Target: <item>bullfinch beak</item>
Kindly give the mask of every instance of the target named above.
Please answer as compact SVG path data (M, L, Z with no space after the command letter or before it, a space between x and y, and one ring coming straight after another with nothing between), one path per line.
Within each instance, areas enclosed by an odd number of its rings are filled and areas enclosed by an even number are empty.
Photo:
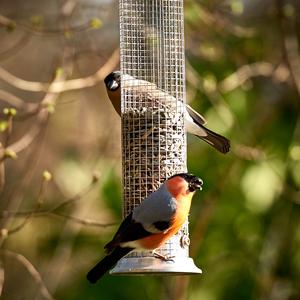
M198 190L196 189L202 190L203 181L200 179L196 177L196 178L189 183L189 190L192 192Z
M185 123L187 132L194 135L198 137L216 149L220 152L224 154L228 152L230 148L230 141L223 136L205 127L206 121L203 116L188 105L186 105L185 110ZM156 97L149 93L158 94L158 93L162 95L164 99L168 100L167 102L171 103L176 101L173 97L166 93L160 90L153 84L149 82L143 80L139 80L127 74L124 74L125 82L129 82L128 86L126 86L126 89L137 89L141 93L152 99ZM121 84L121 75L120 71L116 71L111 73L104 79L108 95L115 109L120 116L121 114L121 94L120 90ZM149 85L152 89L148 89Z
M111 241L105 245L107 255L88 272L87 278L91 283L95 283L124 256L133 251L152 250L155 258L166 260L170 260L169 258L156 253L155 249L159 248L175 234L179 231L189 215L192 197L197 189L201 189L203 183L201 179L191 174L185 173L181 173L168 178L158 189L143 200L123 221Z

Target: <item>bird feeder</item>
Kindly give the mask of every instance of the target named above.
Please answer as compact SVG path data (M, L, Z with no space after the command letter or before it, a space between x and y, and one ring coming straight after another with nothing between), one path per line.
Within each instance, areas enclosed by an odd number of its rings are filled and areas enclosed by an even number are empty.
M128 215L144 198L159 187L169 176L187 171L186 162L186 134L184 121L185 99L185 76L183 0L119 0L120 20L121 89L122 135L122 146L124 205L124 216ZM139 274L143 273L152 274L194 274L201 273L189 256L188 222L186 222L179 232L156 252L161 254L171 256L172 260L164 261L153 256L150 251L141 252L132 252L118 262L110 274Z

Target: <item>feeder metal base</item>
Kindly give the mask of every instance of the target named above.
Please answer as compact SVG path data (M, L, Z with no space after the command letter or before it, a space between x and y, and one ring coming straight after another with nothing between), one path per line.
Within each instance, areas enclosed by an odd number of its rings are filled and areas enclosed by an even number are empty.
M201 274L202 270L197 267L194 263L193 259L188 257L178 257L173 258L173 261L164 261L154 257L123 257L117 264L110 272L111 275L124 275L122 274L131 275L137 275L141 274L154 275L186 275Z

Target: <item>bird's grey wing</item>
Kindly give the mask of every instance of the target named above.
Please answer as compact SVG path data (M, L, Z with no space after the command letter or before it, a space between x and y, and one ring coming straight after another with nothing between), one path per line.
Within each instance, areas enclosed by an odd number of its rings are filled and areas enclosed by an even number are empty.
M186 105L186 107L187 111L190 116L194 121L196 124L205 125L207 122L204 117L188 105Z
M139 206L134 209L133 214L133 218L136 222L141 223L146 230L153 233L156 233L168 230L168 229L172 224L173 218L176 213L177 205L176 199L172 197L164 183L159 189L151 194L146 198L143 201Z

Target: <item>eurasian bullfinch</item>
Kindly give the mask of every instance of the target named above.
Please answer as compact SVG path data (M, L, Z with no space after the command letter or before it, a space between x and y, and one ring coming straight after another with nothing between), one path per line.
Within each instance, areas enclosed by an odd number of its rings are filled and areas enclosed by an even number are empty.
M230 141L226 138L220 135L205 127L204 125L206 121L202 115L197 112L188 105L186 105L185 114L185 122L187 131L203 140L215 148L222 153L227 153L230 148ZM137 79L125 73L123 76L124 81L123 81L126 85L126 89L135 89L142 93L144 92L148 97L157 98L162 97L170 97L174 98L156 87L156 85L147 81ZM104 80L109 98L111 101L117 113L121 116L121 91L120 87L121 83L121 75L120 71L116 71L109 74Z
M153 250L153 255L159 259L168 260L171 259L155 252L155 250L161 246L175 234L176 234L187 219L190 209L192 197L197 189L201 189L203 184L202 180L195 176L187 173L180 173L169 178L154 192L147 197L124 219L113 238L110 242L105 245L107 255L88 272L87 278L91 283L95 283L124 256L132 251Z

